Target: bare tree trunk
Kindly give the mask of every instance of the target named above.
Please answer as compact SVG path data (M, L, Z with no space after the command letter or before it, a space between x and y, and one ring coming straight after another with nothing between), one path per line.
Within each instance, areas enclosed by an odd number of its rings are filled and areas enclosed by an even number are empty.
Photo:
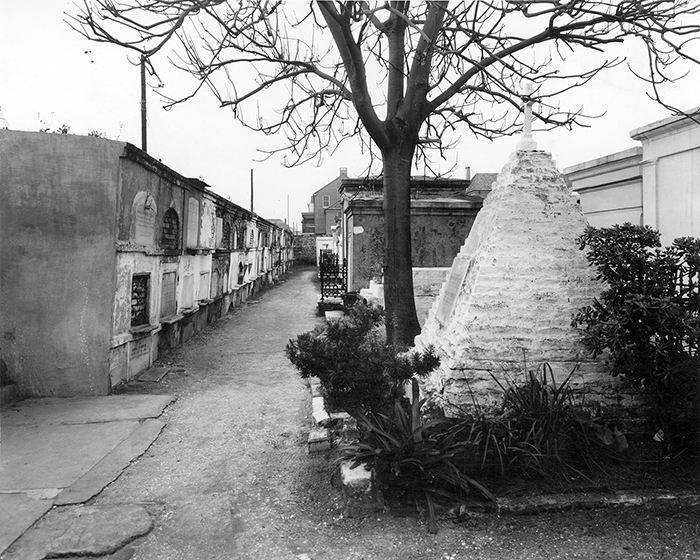
M387 341L396 346L412 345L414 337L420 333L420 327L417 317L413 291L410 213L410 179L411 157L398 150L383 153L385 244L384 277L384 288L386 308Z

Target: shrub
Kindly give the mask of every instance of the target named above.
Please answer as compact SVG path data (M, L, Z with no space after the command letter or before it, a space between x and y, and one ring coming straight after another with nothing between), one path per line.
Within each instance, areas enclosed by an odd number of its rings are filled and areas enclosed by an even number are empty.
M405 383L417 375L426 375L440 364L431 348L423 352L402 352L386 343L385 335L382 329L384 313L382 308L358 301L350 310L348 315L337 321L329 322L309 332L298 335L295 340L290 340L285 349L287 357L297 369L302 378L315 377L319 379L327 407L344 410L353 415L392 410L394 399L403 395Z
M598 279L605 283L606 288L592 304L581 309L574 317L572 325L582 327L582 340L594 355L609 354L612 375L621 376L635 388L643 389L650 398L667 439L673 448L678 449L686 441L696 441L700 400L698 343L700 300L698 293L698 275L700 271L700 240L692 238L679 238L669 247L661 248L659 233L648 226L635 226L628 223L608 228L587 228L580 238L581 249L587 249L587 260L598 270Z

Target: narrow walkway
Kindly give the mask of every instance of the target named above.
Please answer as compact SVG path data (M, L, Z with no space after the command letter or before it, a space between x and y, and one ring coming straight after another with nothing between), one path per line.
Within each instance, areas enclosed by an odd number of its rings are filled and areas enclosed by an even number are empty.
M305 442L310 426L310 394L284 355L286 340L321 323L315 312L318 289L314 269L296 269L286 280L230 314L168 356L171 372L159 383L134 382L124 389L125 393L171 394L178 398L159 418L168 423L155 443L114 482L86 504L103 510L136 508L149 512L154 529L103 560L457 560L556 559L697 558L700 551L700 525L696 509L685 511L670 508L651 511L639 508L560 512L533 516L449 515L439 518L439 534L429 535L421 515L414 509L357 519L345 517L341 492L333 482L335 470L324 455L307 455ZM66 508L54 508L46 517L60 515Z
M314 510L314 501L321 498L323 510L340 509L342 504L331 499L329 467L323 456L311 461L306 451L310 409L308 390L284 355L285 344L291 338L314 327L321 321L315 314L317 291L314 269L297 269L288 279L232 313L169 356L173 371L158 385L149 384L151 390L175 394L179 400L165 412L166 429L148 452L97 499L96 504L135 503L146 505L156 519L153 533L133 545L136 559L151 560L257 558L293 558L305 552L302 526L292 532L290 522L298 516L301 503ZM308 520L305 531L315 531L316 520ZM129 390L143 391L144 383L136 383Z

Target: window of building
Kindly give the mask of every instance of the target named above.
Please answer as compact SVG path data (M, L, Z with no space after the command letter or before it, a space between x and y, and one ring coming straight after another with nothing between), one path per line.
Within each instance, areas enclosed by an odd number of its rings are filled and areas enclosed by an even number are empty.
M322 200L322 204L323 208L326 208L330 206L330 195L323 195Z
M164 273L162 277L161 296L161 302L160 317L163 318L175 315L177 310L176 297L176 271Z
M135 274L132 278L131 303L131 326L134 327L150 324L149 313L149 299L150 275L146 274Z
M164 249L177 250L179 247L179 235L180 229L179 218L176 210L170 207L164 214L162 222L160 242L160 248Z

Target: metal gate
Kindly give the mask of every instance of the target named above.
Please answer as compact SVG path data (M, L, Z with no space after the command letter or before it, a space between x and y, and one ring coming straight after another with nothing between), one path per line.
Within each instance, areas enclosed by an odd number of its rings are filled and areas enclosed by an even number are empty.
M321 250L319 260L321 291L321 301L328 297L342 298L346 294L347 288L347 263L346 259L340 260L338 255L328 250Z

